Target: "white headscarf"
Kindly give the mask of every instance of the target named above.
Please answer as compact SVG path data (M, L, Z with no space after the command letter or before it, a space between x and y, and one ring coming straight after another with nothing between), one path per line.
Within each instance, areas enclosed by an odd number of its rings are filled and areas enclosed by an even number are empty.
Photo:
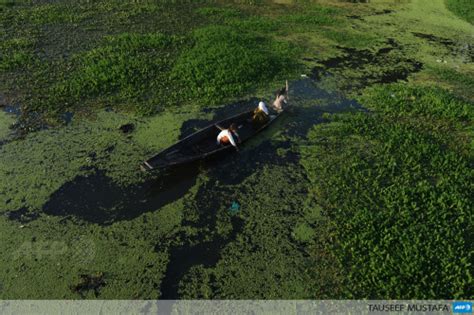
M264 112L265 112L266 115L269 115L269 113L265 103L262 101L260 101L258 107L258 108Z

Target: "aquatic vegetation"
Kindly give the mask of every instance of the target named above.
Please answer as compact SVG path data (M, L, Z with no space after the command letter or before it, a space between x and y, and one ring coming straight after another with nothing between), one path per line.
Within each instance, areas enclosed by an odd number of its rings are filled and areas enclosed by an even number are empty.
M32 6L24 5L27 3L15 3L17 4L6 9L0 10L2 18L0 22L1 23L6 26L9 24L21 25L21 24L35 27L50 26L65 23L76 23L82 20L83 16L73 13L73 6L59 3L39 4Z
M244 19L234 19L227 22L226 24L234 28L245 30L251 30L257 32L266 34L270 34L273 32L277 34L285 32L284 29L284 24L279 20L258 16L252 16Z
M18 68L22 68L28 65L33 62L34 58L33 51L35 40L25 37L19 37L6 40L0 42L0 50L3 52L0 56L0 71L7 71Z
M169 95L171 91L168 87L172 84L167 75L168 71L172 64L177 49L183 42L182 38L160 34L133 34L126 33L108 38L105 45L87 52L77 60L78 66L68 79L53 86L51 90L52 99L45 99L46 106L62 106L77 103L82 97L112 96L112 101L121 104L128 102L140 102L140 105L135 105L139 113L146 114L153 114L173 101L173 97ZM161 101L154 95L159 95ZM39 104L40 109L43 104Z
M9 127L14 123L15 119L14 116L5 112L0 110L0 143L8 138L12 131Z
M362 4L326 1L322 5L309 2L271 3L259 1L236 2L149 2L101 0L68 4L17 3L0 9L0 24L5 30L0 36L0 98L21 108L20 124L30 131L15 140L8 127L16 118L0 111L0 298L62 299L255 298L333 299L338 298L466 298L472 285L470 237L473 223L470 197L472 154L472 96L472 26L446 10L444 0L378 1ZM207 123L255 106L260 98L269 102L287 77L290 81L291 109L271 127L244 145L241 152L159 173L146 174L139 171L140 162ZM314 79L292 80L303 73ZM399 80L405 83L378 85Z
M428 69L429 73L434 75L436 78L442 82L446 82L447 86L457 92L457 94L461 95L466 98L471 98L471 101L474 101L474 95L470 92L474 90L474 74L471 72L466 70L462 72L447 66L436 66Z
M115 298L128 296L158 298L160 292L154 288L160 283L167 260L166 244L173 238L180 216L180 205L173 204L164 207L165 212L147 216L131 226L129 223L119 224L104 229L92 225L87 228L79 222L66 222L60 218L44 217L21 228L2 216L0 220L2 248L4 254L0 259L2 286L0 293L1 298L12 298L16 296L43 298L53 297L60 298ZM77 292L74 287L81 283L81 279L84 274L93 275L100 275L102 285L95 290L96 287L81 286L81 292ZM147 219L147 225L157 233L146 233L140 226ZM155 250L155 243L162 243L163 249ZM114 266L110 266L111 259L115 262ZM50 283L57 283L53 287Z
M448 9L455 13L457 15L469 22L469 23L474 24L474 5L472 1L466 0L445 0L446 5Z
M462 137L463 124L472 124L473 115L469 105L441 90L400 85L378 86L364 91L360 102L376 111L369 115L359 113L334 115L328 124L316 125L308 135L308 144L302 148L303 163L313 184L312 191L316 200L334 221L338 240L335 248L341 263L345 266L346 278L345 286L347 296L355 298L414 298L465 297L474 282L468 266L474 253L469 248L469 237L466 231L472 230L472 200L469 189L473 179L469 155L465 153L469 142Z
M105 148L116 141L115 132L106 132L100 137L98 133L111 127L105 125L96 126L93 132L90 127L74 129L72 126L61 131L60 136L53 130L47 130L39 132L24 139L7 143L0 148L2 161L0 165L2 181L0 185L2 209L15 209L25 206L39 208L48 199L49 195L64 182L71 179L76 174L81 173L79 169L88 165L91 160L87 156L94 151L99 157Z
M218 212L214 219L216 226L224 225L231 215L224 206L234 200L239 202L241 209L236 216L243 219L243 225L236 237L225 244L219 253L220 259L213 265L196 265L187 272L179 284L180 296L186 298L217 298L221 299L258 297L265 298L310 298L316 296L327 296L336 293L340 283L337 274L337 265L332 263L333 257L329 254L325 257L319 257L319 251L314 251L314 246L298 246L296 241L291 237L289 227L295 226L302 217L299 206L306 198L306 182L300 168L290 165L273 165L257 170L242 182L228 185L222 183L208 182L213 189L203 191L197 195L196 204L189 206L198 207L195 211L199 211L201 216L206 216L208 211ZM322 241L329 233L322 227L311 237L314 245L324 247ZM323 276L320 269L332 264L333 268L326 269ZM209 233L215 233L215 228L207 226ZM218 209L213 208L214 205L221 205ZM206 202L212 199L212 203Z
M406 57L398 45L393 39L388 39L385 47L379 48L376 52L366 49L359 50L352 48L340 48L346 54L330 58L326 60L319 61L323 66L316 65L312 70L312 77L319 80L328 74L336 75L336 85L341 89L348 91L354 90L356 91L362 87L376 83L389 83L407 79L410 74L420 71L423 67L422 63Z
M390 114L394 116L399 115L403 117L411 116L436 119L446 121L470 123L474 116L474 111L472 104L468 103L446 91L436 87L431 88L414 86L403 84L384 86L380 85L367 89L363 95L359 99L360 102L369 108L373 108L379 112Z
M162 121L157 117L150 119L148 123L144 122L130 137L122 134L118 128L125 123L136 120L130 116L109 112L100 112L93 121L84 121L73 123L61 130L45 130L29 135L25 139L9 142L0 147L0 173L3 180L0 183L0 203L3 209L15 210L21 207L40 208L48 200L49 196L63 184L76 176L89 174L95 168L106 170L107 176L123 185L133 183L140 180L142 175L138 168L139 164L149 155L171 143L178 138L180 122L177 115L173 120L165 117ZM183 121L188 117L182 116Z
M189 100L195 99L205 103L214 104L234 95L238 95L248 91L253 86L267 84L267 82L279 77L285 77L294 70L295 65L291 57L293 53L291 46L283 42L277 42L246 32L238 31L229 27L213 26L196 30L193 35L194 43L193 47L179 57L172 71L173 78L180 81L183 88L183 94Z
M312 27L318 27L322 25L332 25L338 22L338 18L336 14L341 12L341 10L333 7L314 6L310 6L304 9L304 13L290 14L285 16L285 20L307 28Z
M150 152L156 152L172 144L178 140L182 131L181 128L182 124L189 119L194 118L197 116L210 119L211 118L209 114L205 114L196 110L191 110L193 111L183 113L179 112L165 112L157 116L146 118L146 123L140 124L132 135L133 140L144 147L147 147Z
M327 38L333 41L337 44L345 47L349 47L360 48L369 47L376 44L379 39L378 37L371 33L349 29L343 30L331 28L327 28L322 31Z
M243 14L238 9L230 8L208 7L204 7L196 9L196 12L203 15L213 19L220 19L237 18L242 17Z
M69 10L70 6L58 4L42 4L44 5L35 6L29 10L20 10L17 18L26 20L26 21L36 25L40 25L62 23L75 23L80 21L81 17L75 14Z

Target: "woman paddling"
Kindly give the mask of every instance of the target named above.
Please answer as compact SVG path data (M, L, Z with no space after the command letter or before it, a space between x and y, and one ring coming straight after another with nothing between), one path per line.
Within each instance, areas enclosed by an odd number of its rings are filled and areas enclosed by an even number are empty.
M286 85L286 86L278 90L277 91L276 97L274 103L273 101L273 106L272 106L275 111L280 112L283 110L283 105L287 105L288 93L288 85Z

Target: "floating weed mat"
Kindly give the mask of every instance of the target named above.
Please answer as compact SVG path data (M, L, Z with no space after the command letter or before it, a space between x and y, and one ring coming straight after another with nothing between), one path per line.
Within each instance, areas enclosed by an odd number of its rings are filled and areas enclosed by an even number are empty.
M209 26L195 31L193 35L193 47L179 57L172 71L172 77L182 84L182 95L189 100L195 100L211 106L232 96L239 95L250 90L252 86L266 83L289 72L296 65L291 57L294 53L294 49L286 43L274 41L247 31L235 30L231 27L219 26Z
M1 110L1 106L0 109L0 143L1 143L8 139L12 133L12 131L10 127L15 121L15 116L11 114L5 112Z
M9 71L16 68L20 68L23 69L29 65L34 62L34 55L33 53L36 42L34 38L28 37L17 37L9 39L0 41L0 49L2 52L0 59L0 71Z
M331 255L321 256L317 246L323 247L322 240L328 236L328 230L313 224L321 220L320 216L306 221L319 232L302 242L293 238L290 233L293 227L305 221L300 209L307 197L306 190L307 182L300 167L293 164L281 164L258 168L242 181L229 183L215 177L210 173L210 179L203 188L199 190L193 203L186 207L186 212L195 214L197 225L203 225L201 230L208 243L225 236L226 242L219 247L218 258L210 264L206 263L205 253L198 254L203 262L190 267L179 281L178 293L180 298L219 298L224 299L240 297L244 298L267 297L277 298L288 297L308 298L315 295L322 296L334 296L340 285L337 268ZM238 200L242 210L233 216L228 211L228 205L234 200ZM241 226L236 227L233 220L239 218L243 221ZM326 269L331 263L334 268ZM239 232L234 235L236 228Z
M293 45L285 41L278 41L269 36L260 34L250 25L242 26L236 31L232 27L213 25L199 28L188 34L172 35L168 33L152 32L127 32L106 36L95 44L92 49L75 52L71 56L67 54L56 60L47 60L41 63L35 63L31 78L22 77L23 83L31 88L31 95L24 97L20 96L24 111L43 114L51 122L67 111L81 111L104 107L112 107L124 110L131 110L141 115L151 115L176 105L214 105L219 103L267 86L277 78L286 77L294 73L298 66L296 59L298 51ZM27 65L27 60L23 58L9 57L5 65L19 70L21 65L16 65L16 60ZM24 50L33 51L23 43ZM51 49L51 42L45 49Z
M443 86L447 89L454 91L457 95L461 95L472 102L474 102L474 94L471 92L474 91L474 71L467 69L460 71L459 69L455 70L452 65L439 65L427 67L427 71L421 74L420 76L423 81L423 83L431 85L437 84Z
M474 5L471 1L467 0L447 0L446 3L447 8L460 17L472 24L474 24Z
M345 294L351 298L411 298L426 299L455 297L466 298L474 282L469 266L474 254L469 245L473 223L471 188L474 177L471 167L472 159L466 151L470 140L463 135L466 126L472 126L472 116L471 106L441 90L415 87L399 84L365 90L360 102L376 111L370 114L354 113L331 115L329 123L316 126L308 134L308 143L301 148L302 162L312 183L311 193L315 201L334 221L337 235L337 244L334 249L346 271ZM296 231L304 236L307 232Z
M43 215L37 220L26 223L11 221L0 214L1 237L4 253L0 258L3 298L13 298L17 296L32 298L106 298L147 297L157 299L161 293L157 289L163 276L168 259L166 248L180 227L182 206L180 202L166 205L159 211L145 214L136 220L122 221L110 226L104 227L79 221L66 220L58 217ZM83 275L99 276L95 279L84 279ZM162 248L155 251L155 244L159 244Z
M172 84L167 74L173 63L179 46L184 44L184 38L175 36L170 36L158 33L150 34L142 34L124 33L106 39L105 44L75 57L72 63L74 69L71 75L66 75L65 80L53 85L48 93L49 97L39 103L35 109L41 111L52 107L56 110L62 106L77 107L80 100L86 98L90 100L99 97L103 99L108 98L108 101L126 107L128 102L134 102L136 110L142 114L150 114L155 113L177 98L172 95Z

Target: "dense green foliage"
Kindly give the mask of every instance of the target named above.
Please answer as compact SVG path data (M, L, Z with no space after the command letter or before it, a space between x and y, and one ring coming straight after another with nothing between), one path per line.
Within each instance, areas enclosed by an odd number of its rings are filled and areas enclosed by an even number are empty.
M290 72L295 65L291 58L292 52L288 44L271 41L266 38L228 27L212 26L195 31L193 38L196 44L191 49L180 56L173 70L173 77L183 85L184 93L190 98L198 99L207 102L218 102L229 96L241 94L256 85L264 85L273 78L278 77Z
M63 104L80 100L80 98L112 95L114 100L123 103L137 101L141 101L139 107L140 111L146 113L155 113L158 106L164 106L173 100L169 87L170 83L168 73L177 52L177 47L183 44L183 39L176 36L167 36L159 33L153 34L134 34L125 33L108 38L106 44L77 57L77 68L68 79L53 86L51 95L56 99L48 99L48 101ZM147 99L153 98L155 101L160 98L152 97L159 94L161 100L160 104L146 103Z
M367 107L385 114L389 114L393 117L408 117L447 121L456 122L472 122L474 115L474 110L471 104L462 100L450 93L441 89L433 87L428 88L399 84L401 85L383 86L377 86L369 90L359 98L359 101Z
M457 15L469 22L469 23L474 24L474 3L470 0L445 0L446 6L447 4L448 9L455 13Z
M32 62L33 58L32 50L35 42L28 38L12 38L14 39L7 40L0 42L0 48L1 52L0 59L0 71L6 71L17 68L22 68Z
M466 151L469 144L464 140L463 131L465 124L472 124L473 115L472 106L439 89L416 88L401 84L389 86L380 86L366 91L360 99L363 104L375 110L372 114L355 113L333 116L330 123L317 126L310 132L308 145L301 151L304 157L303 164L307 170L314 185L313 192L327 214L337 222L339 245L337 249L340 260L347 268L347 293L349 297L364 298L412 298L425 299L466 297L474 282L470 267L474 253L471 246L472 239L473 203L470 195L474 176L471 166L472 159Z

